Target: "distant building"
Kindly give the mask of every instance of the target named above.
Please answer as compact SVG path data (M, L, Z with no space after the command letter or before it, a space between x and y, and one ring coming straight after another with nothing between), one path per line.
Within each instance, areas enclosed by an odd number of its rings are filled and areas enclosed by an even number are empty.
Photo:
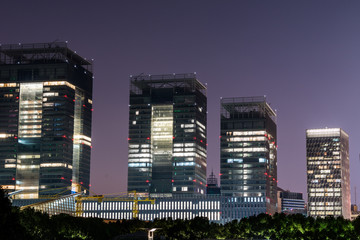
M296 213L306 214L305 201L303 198L303 194L301 193L286 191L280 188L278 188L278 212L282 212L288 214L298 214Z
M212 172L207 180L207 191L206 191L208 195L220 195L221 193L220 187L218 186L217 179L213 172Z
M90 178L91 133L92 117L92 89L93 85L92 62L85 59L67 47L65 42L53 42L41 44L20 44L0 45L0 185L9 190L22 190L14 197L20 199L34 199L48 195L58 194L63 195L70 194L72 188L75 192L79 183L89 189Z
M154 197L170 197L174 195L192 194L199 195L205 194L206 184L207 133L206 126L207 107L206 86L198 81L195 74L146 75L134 76L130 77L129 133L128 144L129 148L128 163L128 192L135 191L141 195L150 195Z
M276 113L266 101L266 97L245 97L241 98L221 98L221 161L220 165L221 169L221 192L224 196L243 197L246 201L256 203L262 207L262 212L266 212L272 214L276 212L277 208L277 140Z
M315 217L338 216L342 216L347 219L350 219L351 212L350 191L349 156L349 137L346 132L339 128L327 128L323 129L310 129L306 131L306 146L307 168L308 212L309 216Z
M355 204L351 204L351 220L353 220L357 218L360 214L360 212L358 210L358 206Z

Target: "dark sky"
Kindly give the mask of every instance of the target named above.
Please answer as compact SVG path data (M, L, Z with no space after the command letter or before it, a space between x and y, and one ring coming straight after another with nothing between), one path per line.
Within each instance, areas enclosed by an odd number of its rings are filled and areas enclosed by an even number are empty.
M125 192L127 181L127 154L129 75L144 73L155 74L196 72L199 80L208 85L208 175L212 170L219 174L219 153L220 97L266 96L271 105L278 112L278 170L279 186L294 191L306 192L305 130L309 128L342 127L350 136L350 157L352 202L354 202L354 186L360 188L359 163L360 127L360 66L360 1L334 1L330 0L266 1L247 0L207 1L194 0L164 1L71 1L67 0L53 1L6 1L1 4L0 27L0 44L63 41L69 41L69 47L85 57L95 59L94 71L95 79L94 85L93 146L91 172L92 190L96 193L106 193Z

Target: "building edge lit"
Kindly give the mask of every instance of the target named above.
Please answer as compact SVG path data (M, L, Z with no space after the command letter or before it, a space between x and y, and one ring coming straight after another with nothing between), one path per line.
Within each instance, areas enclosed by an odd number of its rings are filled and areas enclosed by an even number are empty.
M194 73L184 74L144 75L130 76L129 132L128 143L129 148L128 161L128 192L134 191L143 196L150 195L154 197L170 197L174 195L194 194L199 195L205 194L206 179L207 137L206 123L207 109L206 86L199 81Z
M277 210L277 138L276 113L267 102L265 97L255 97L221 98L221 121L220 150L221 192L224 196L243 197L248 201L262 205L265 213L274 214Z
M321 217L332 216L336 217L341 216L349 220L351 216L350 174L349 169L349 137L347 133L340 128L324 128L322 129L310 129L306 130L306 148L307 170L307 182L308 204L308 215L314 217Z
M70 49L65 42L53 42L51 43L19 44L4 44L0 46L0 99L1 110L0 133L0 185L10 190L21 190L14 198L29 199L58 194L67 195L73 190L78 190L77 183L89 189L90 183L91 129L92 107L92 85L93 81L92 62L83 58Z

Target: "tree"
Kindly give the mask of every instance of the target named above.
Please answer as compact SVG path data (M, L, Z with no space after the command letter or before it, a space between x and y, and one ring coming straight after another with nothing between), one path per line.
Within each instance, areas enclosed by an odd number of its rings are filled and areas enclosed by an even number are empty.
M5 190L0 187L0 239L27 239L28 237L26 234L25 229L20 225L19 218L19 209L17 208L13 208Z

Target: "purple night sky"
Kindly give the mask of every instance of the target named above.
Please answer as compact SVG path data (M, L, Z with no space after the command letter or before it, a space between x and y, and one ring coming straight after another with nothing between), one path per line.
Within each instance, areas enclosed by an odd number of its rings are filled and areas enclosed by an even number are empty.
M95 59L94 68L95 81L94 85L93 144L91 174L92 192L99 193L125 192L127 183L127 158L129 75L196 72L199 80L208 85L208 174L213 170L218 176L219 168L220 97L266 96L271 105L278 112L278 170L279 186L285 189L306 193L305 130L309 128L341 127L350 135L350 155L352 202L354 202L354 186L360 188L359 163L360 129L360 1L305 0L297 1L259 1L255 0L231 1L186 1L137 1L133 0L121 1L35 1L7 1L1 4L0 44L63 41L69 41L69 47L84 57Z

